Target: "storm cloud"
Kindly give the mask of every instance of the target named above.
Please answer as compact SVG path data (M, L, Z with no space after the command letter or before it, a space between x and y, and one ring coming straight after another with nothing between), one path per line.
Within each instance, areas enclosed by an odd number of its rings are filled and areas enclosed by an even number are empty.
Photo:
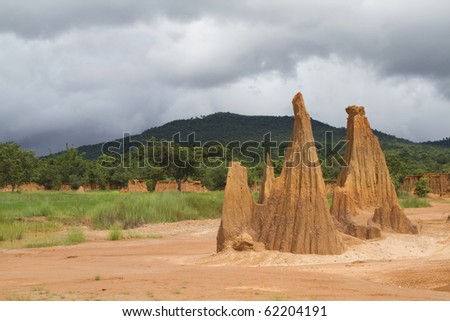
M246 114L288 115L292 113L289 99L298 91L303 91L311 117L338 126L345 126L345 107L354 104L364 105L374 128L416 141L433 140L449 136L448 123L450 116L450 13L450 4L445 1L304 1L149 1L92 0L88 1L64 0L52 1L0 0L0 141L13 140L44 155L50 147L53 151L64 149L66 142L76 145L89 144L120 137L123 132L139 133L148 128L176 119L203 115L218 111L228 111Z

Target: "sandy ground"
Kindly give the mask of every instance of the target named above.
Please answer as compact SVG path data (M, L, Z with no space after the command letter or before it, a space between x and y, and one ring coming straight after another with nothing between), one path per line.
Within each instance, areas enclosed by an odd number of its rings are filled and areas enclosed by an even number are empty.
M433 207L429 208L405 210L410 219L423 225L420 235L385 234L383 239L365 242L346 236L347 252L338 256L296 255L271 251L244 253L232 252L215 255L215 240L219 220L181 222L170 224L149 225L135 230L138 234L161 234L163 238L106 241L106 232L88 231L90 241L76 246L39 249L0 250L0 300L450 300L450 222L445 222L450 214L450 200L433 202Z

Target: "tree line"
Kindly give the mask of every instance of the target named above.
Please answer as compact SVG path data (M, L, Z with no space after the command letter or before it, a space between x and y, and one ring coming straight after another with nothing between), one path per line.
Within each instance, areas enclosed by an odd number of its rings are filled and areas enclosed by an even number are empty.
M243 161L248 168L249 185L261 181L264 165L264 150L256 147L252 152L240 150L233 154L230 148L219 144L200 149L169 142L161 143L152 138L147 145L129 146L121 152L109 151L94 159L88 159L75 148L67 146L65 151L45 157L37 157L33 151L24 150L15 142L0 143L0 188L10 184L14 190L22 183L36 183L50 190L59 190L62 185L69 185L73 190L88 184L99 189L126 187L129 180L134 179L146 180L149 190L153 190L158 180L175 180L180 184L185 179L201 180L209 190L219 190L225 187L227 172L227 163L231 161ZM398 191L406 175L422 174L428 172L450 172L450 154L443 150L433 154L433 161L430 161L429 153L416 150L409 145L401 149L385 151L387 164ZM318 155L321 162L324 179L336 179L340 169L339 161L325 161L328 156L319 148ZM276 153L271 156L276 175L280 173L284 163L283 154ZM253 158L249 157L253 152Z

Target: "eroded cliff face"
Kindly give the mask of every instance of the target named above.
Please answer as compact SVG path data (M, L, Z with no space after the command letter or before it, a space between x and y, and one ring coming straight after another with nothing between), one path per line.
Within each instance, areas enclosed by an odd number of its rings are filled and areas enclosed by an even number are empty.
M143 180L139 180L135 179L133 180L129 180L128 183L127 188L123 188L119 191L123 193L134 192L132 193L139 192L148 192L148 189L145 181Z
M293 144L286 154L284 168L279 178L271 178L273 174L266 168L264 183L272 182L271 186L265 187L262 199L262 204L255 204L247 185L247 174L246 169L233 163L229 171L226 185L222 220L217 239L217 251L232 247L236 238L244 234L249 242L247 235L251 236L252 241L262 243L266 249L302 254L339 254L344 251L344 247L330 214L326 198L325 185L314 144L310 118L306 110L302 95L298 93L293 100L294 115Z
M430 192L434 194L439 196L443 196L450 195L450 173L426 173L428 174L418 175L406 176L403 183L402 190L409 192L414 193L415 189L415 185L422 177L428 181L427 185L430 190Z
M400 209L395 189L391 179L387 165L377 137L373 133L365 113L364 107L358 106L351 106L346 109L348 115L347 128L347 144L344 157L347 166L343 166L337 180L337 186L333 194L333 200L331 212L337 221L339 226L345 233L364 239L380 237L382 230L392 230L397 232L414 234L418 232L417 227L413 225Z

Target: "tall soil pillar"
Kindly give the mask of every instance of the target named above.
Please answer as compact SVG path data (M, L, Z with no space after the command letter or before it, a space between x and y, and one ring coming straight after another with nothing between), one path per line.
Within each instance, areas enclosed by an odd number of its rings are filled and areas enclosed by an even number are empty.
M260 227L260 242L264 243L267 249L302 254L339 254L343 252L344 248L329 212L322 172L315 148L311 125L311 119L307 112L302 95L298 93L293 99L294 117L294 127L292 137L292 147L288 150L282 173L279 177L275 179L269 196L265 204L256 208L256 217Z
M368 239L381 236L380 230L391 230L402 233L417 234L417 227L412 224L400 208L394 186L392 182L385 158L377 137L373 133L365 113L364 107L358 106L351 106L345 109L348 115L347 128L347 143L344 158L347 165L342 167L337 180L337 186L334 192L331 212L345 233L364 239Z
M217 237L217 251L219 252L232 247L237 238L244 233L251 235L255 234L251 228L252 215L255 204L250 190L248 186L247 169L238 162L232 162L227 175L227 179L224 197L224 201L222 213L222 218Z

